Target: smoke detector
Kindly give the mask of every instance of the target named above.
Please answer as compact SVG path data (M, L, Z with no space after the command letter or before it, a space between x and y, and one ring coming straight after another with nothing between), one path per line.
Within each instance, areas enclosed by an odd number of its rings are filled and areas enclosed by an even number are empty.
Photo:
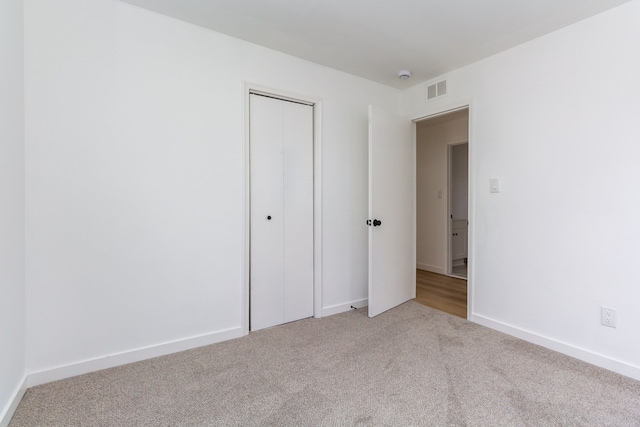
M402 79L403 80L409 79L411 76L411 72L407 70L402 70L398 72L398 78Z

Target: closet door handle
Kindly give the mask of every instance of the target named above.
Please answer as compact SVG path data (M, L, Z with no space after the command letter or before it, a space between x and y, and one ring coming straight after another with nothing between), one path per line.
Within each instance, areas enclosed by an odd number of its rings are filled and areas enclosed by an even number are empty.
M373 221L373 225L374 227L379 226L383 223L379 220L375 219Z
M269 215L267 216L267 220L271 220L272 217Z

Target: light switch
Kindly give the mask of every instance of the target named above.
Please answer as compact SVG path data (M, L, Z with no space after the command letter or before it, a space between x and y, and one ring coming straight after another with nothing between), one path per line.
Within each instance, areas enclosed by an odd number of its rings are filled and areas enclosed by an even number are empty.
M490 181L490 192L493 193L499 193L500 191L499 179L497 178L491 178Z

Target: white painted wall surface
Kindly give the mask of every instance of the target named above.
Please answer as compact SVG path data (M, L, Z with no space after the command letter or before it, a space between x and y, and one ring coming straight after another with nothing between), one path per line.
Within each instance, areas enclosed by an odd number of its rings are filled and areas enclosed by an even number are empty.
M25 291L24 268L24 191L25 179L24 156L24 97L23 74L23 16L22 1L16 0L0 1L0 198L2 205L0 209L0 425L7 423L13 409L12 405L18 396L25 376Z
M640 55L636 55L640 41L640 1L631 2L447 75L449 98L425 104L423 83L404 92L404 108L408 116L418 116L472 100L470 157L472 172L472 202L471 271L473 319L640 379L640 341L638 337L640 289L640 270L636 268L640 251L640 203L637 196L640 177L637 115L640 111ZM600 326L600 307L604 305L618 309L618 329ZM501 178L501 193L489 194L489 178Z
M416 190L417 196L417 268L442 274L447 274L446 262L447 240L447 144L466 142L468 138L468 119L467 115L429 125L425 125L428 121L417 124L416 136L417 168L416 174L417 186Z
M108 365L99 358L201 336L204 342L240 335L243 277L243 171L244 81L323 99L323 307L335 310L367 297L367 162L367 104L398 106L398 91L113 0L25 0L27 152L28 369L42 381ZM63 368L87 361L80 370Z

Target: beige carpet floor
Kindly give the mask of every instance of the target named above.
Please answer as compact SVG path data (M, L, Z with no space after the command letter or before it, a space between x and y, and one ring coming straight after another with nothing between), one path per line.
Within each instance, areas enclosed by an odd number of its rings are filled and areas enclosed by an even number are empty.
M636 381L421 305L412 300L371 320L366 316L366 308L320 319L309 319L257 332L242 338L30 388L15 413L11 426L300 426L640 426L640 382Z

